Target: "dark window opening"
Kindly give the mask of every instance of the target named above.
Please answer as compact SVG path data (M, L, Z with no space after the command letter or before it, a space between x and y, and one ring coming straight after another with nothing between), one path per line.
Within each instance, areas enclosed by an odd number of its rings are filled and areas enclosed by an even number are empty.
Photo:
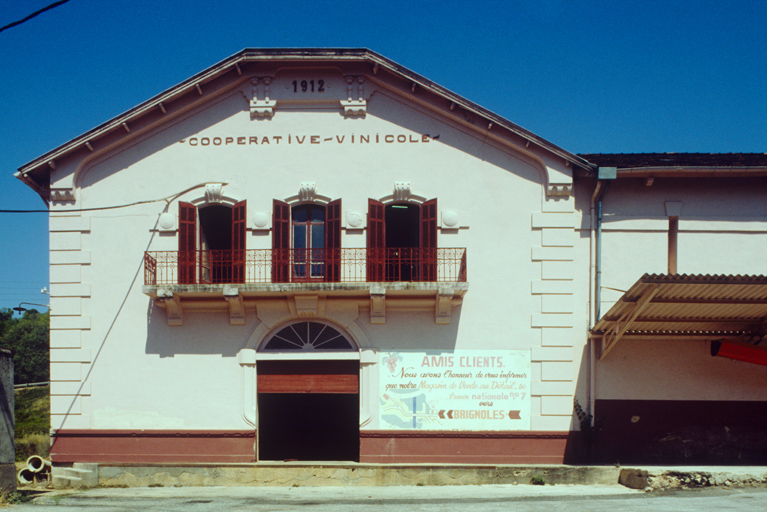
M201 249L206 250L230 250L232 246L232 208L222 205L211 205L199 208L199 218L201 230L200 236L201 242Z
M179 202L179 227L178 280L179 284L214 283L245 283L245 263L246 201L243 200L231 206L216 204L197 207L191 203Z
M380 201L368 199L367 244L368 248L367 261L367 281L394 281L419 282L437 280L437 199L431 199L421 204L399 203L385 205Z
M420 206L411 204L393 204L385 206L385 230L387 254L387 264L386 273L388 281L417 281L420 259L420 232L419 228L420 220Z
M222 205L211 205L199 208L198 212L200 227L200 236L201 260L200 264L201 282L208 283L227 283L232 282L232 263L231 259L232 239L232 208Z
M385 211L386 235L386 248L416 248L420 246L419 230L420 212L420 206L411 204L395 204L386 206Z

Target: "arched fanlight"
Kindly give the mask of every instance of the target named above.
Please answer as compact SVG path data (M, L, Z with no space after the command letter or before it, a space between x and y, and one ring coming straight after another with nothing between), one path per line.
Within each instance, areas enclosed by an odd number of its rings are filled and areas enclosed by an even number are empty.
M355 346L341 333L336 329L324 323L309 321L305 321L290 324L273 335L265 344L261 350L266 351L320 350L340 350L345 351L354 350Z

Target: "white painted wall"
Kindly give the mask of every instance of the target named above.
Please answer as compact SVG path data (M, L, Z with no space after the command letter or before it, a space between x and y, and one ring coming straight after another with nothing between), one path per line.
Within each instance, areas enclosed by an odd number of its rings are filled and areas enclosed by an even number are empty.
M457 210L462 230L439 232L439 247L467 247L469 290L449 325L436 325L433 309L389 310L384 325L371 324L367 309L352 304L334 305L327 317L368 350L530 350L532 377L531 430L570 430L573 395L586 404L589 267L589 201L593 183L576 180L576 198L546 199L541 168L522 148L501 147L483 132L458 125L387 90L368 84L367 116L345 119L341 110L304 104L276 109L274 119L250 119L248 86L222 97L114 151L58 164L52 184L64 186L76 175L77 203L54 206L51 229L53 427L73 428L248 429L238 353L244 347L255 348L267 333L289 317L287 305L247 310L246 325L233 327L225 313L186 312L183 326L168 327L165 314L142 293L144 250L177 250L176 231L156 231L157 216L166 209L175 215L179 201L199 201L206 182L225 182L224 195L231 200L248 200L248 249L271 248L271 232L253 228L252 213L271 212L272 200L297 195L301 182L316 182L319 194L343 200L343 211L367 212L367 200L391 195L395 181L410 181L414 195L438 199L438 210ZM763 182L740 180L660 180L645 188L638 179L613 182L604 199L603 286L625 290L644 273L665 273L667 233L666 201L680 201L679 272L766 274L767 207ZM753 385L764 369L709 358L705 346L621 343L597 369L597 397L620 399L765 399L762 387ZM165 197L173 200L99 212L67 213L67 209L103 207ZM365 231L344 230L342 247L365 247ZM232 145L189 146L203 138L234 138ZM621 293L604 290L603 314ZM377 418L374 388L363 405ZM237 137L258 137L259 145L237 144ZM563 162L551 173L570 174ZM369 136L372 143L359 144L360 135ZM417 142L396 142L397 135ZM375 419L364 428L377 428ZM376 369L369 376L377 383Z
M767 273L767 203L767 185L763 179L667 179L657 178L651 187L644 186L641 180L620 180L612 183L604 198L602 270L602 316L623 294L610 288L626 290L644 273L665 274L667 270L668 219L664 206L666 201L681 202L678 242L678 274L724 274L763 275ZM767 400L767 390L760 384L767 375L767 367L710 357L708 342L669 341L639 342L621 341L597 367L597 397L601 399L672 400Z

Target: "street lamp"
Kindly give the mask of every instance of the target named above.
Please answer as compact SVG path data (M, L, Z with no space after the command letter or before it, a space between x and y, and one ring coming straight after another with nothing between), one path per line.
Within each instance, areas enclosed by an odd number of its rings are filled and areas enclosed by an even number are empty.
M26 311L27 311L27 308L22 307L22 304L24 304L36 306L40 306L48 308L50 311L50 305L38 304L37 303L21 302L18 307L12 308L15 311L19 312L19 314L21 314Z

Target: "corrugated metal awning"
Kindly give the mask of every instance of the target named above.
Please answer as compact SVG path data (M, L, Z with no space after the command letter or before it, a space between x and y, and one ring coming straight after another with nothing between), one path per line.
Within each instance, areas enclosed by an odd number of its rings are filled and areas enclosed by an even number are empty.
M658 275L644 274L597 323L591 331L591 337L601 341L600 360L621 340L681 340L717 340L725 338L754 345L765 339L767 332L767 276L683 275Z

